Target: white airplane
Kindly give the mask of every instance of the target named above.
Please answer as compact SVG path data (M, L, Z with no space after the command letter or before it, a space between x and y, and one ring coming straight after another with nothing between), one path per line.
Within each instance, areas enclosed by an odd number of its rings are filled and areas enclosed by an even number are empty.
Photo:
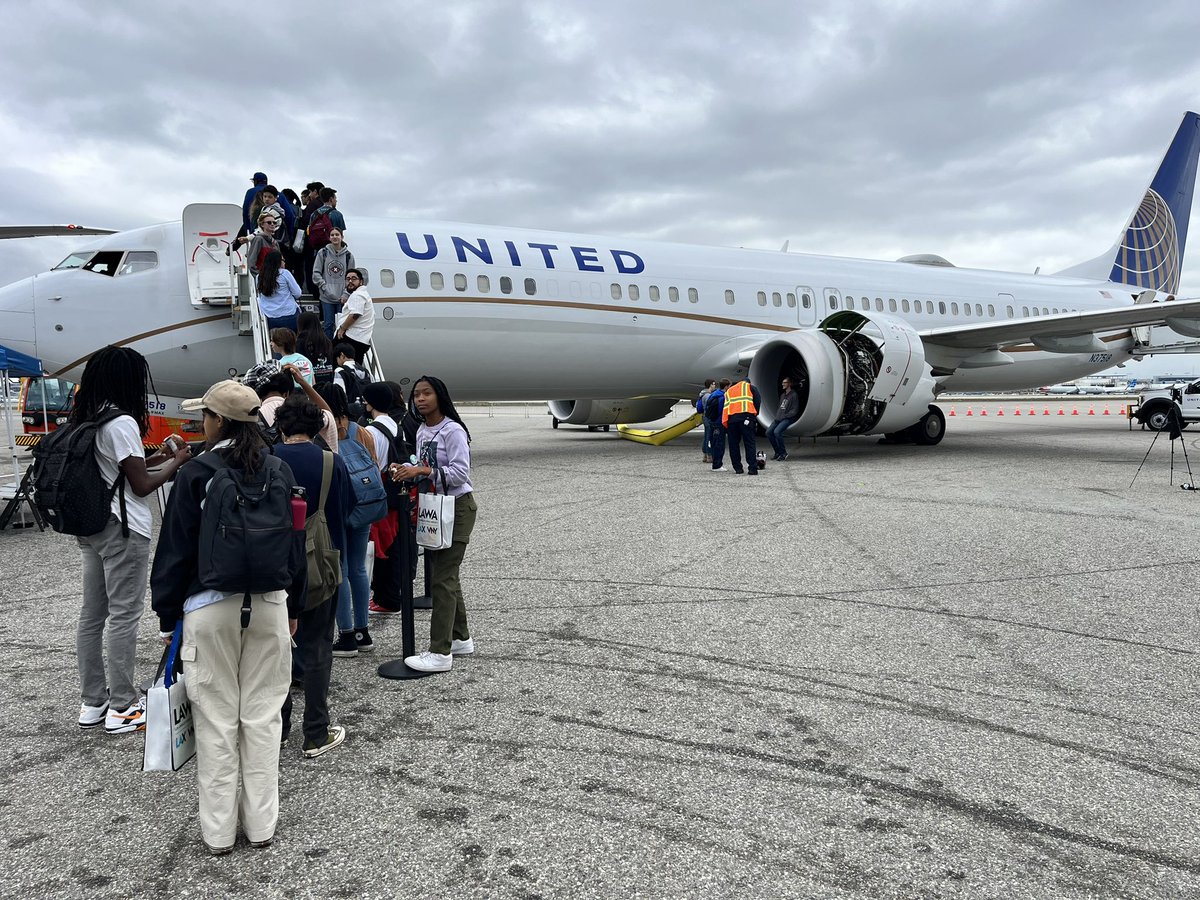
M750 378L763 392L762 424L771 423L783 375L801 385L801 417L789 428L792 435L894 434L928 445L942 440L946 420L932 401L942 392L1029 389L1079 378L1129 360L1151 324L1165 324L1190 337L1200 337L1200 300L1176 300L1200 148L1200 115L1188 112L1142 200L1109 251L1055 275L1029 275L957 268L938 256L917 256L891 262L675 244L442 222L351 218L346 239L368 277L376 311L374 347L386 376L402 382L426 373L442 376L458 399L552 400L552 415L567 424L596 425L655 420L711 377ZM224 250L240 223L239 206L195 203L175 222L103 236L47 272L0 289L0 342L40 358L52 375L76 377L91 353L107 343L133 346L148 357L158 390L172 397L198 396L213 382L252 365L259 336L247 323L250 282L239 257Z

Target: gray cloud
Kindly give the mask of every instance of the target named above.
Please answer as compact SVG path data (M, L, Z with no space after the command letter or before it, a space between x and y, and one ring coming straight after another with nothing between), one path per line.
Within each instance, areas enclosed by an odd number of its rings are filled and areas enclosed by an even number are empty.
M960 264L1022 270L1059 268L1105 249L1138 199L1184 110L1198 106L1197 20L1190 4L1166 1L1153 10L1112 2L868 3L610 2L602 5L531 2L324 4L295 1L265 22L239 4L102 6L64 2L21 6L20 41L7 44L0 73L13 89L0 98L0 120L10 151L0 175L10 188L0 218L9 223L79 221L122 228L176 217L187 201L239 199L251 172L263 168L278 185L298 187L314 177L337 185L346 215L405 215L650 237L698 243L777 248L884 258L910 252L939 252ZM1194 249L1184 282L1200 292ZM11 248L0 247L0 270L15 271Z

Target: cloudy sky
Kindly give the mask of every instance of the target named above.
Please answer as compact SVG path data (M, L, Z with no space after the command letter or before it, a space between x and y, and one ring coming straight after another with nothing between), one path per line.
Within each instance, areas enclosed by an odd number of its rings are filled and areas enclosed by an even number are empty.
M881 258L935 251L964 266L1051 271L1096 255L1111 244L1141 196L1184 111L1200 107L1200 13L1194 3L1028 2L659 2L655 0L320 3L81 3L41 0L8 8L9 39L0 58L0 128L7 151L0 159L0 224L77 223L122 228L175 219L189 201L238 201L258 168L282 188L317 179L336 186L351 229L355 214L425 217L774 249L788 239L793 250ZM0 245L0 283L56 263L72 244L42 239ZM1183 293L1200 294L1200 249L1192 248Z

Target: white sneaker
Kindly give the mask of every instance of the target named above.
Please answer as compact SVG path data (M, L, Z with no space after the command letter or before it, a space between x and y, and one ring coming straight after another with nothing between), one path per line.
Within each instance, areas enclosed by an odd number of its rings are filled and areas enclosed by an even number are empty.
M145 714L143 704L139 701L128 708L120 711L110 708L107 712L105 719L105 731L110 734L121 734L144 730L145 726Z
M99 706L95 706L81 705L78 723L79 727L84 728L91 728L104 724L108 707L107 702Z
M433 672L449 672L452 666L453 656L449 654L439 654L426 651L419 654L405 658L404 662L408 667L418 671Z
M473 638L468 638L464 642L453 638L450 651L451 656L462 656L474 654L474 649Z
M711 470L711 471L716 472L726 472L729 470L725 467L723 466Z

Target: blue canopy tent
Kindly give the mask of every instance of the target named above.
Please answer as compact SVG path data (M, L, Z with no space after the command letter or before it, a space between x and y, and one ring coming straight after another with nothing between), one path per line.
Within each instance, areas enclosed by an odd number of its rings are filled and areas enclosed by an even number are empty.
M42 363L39 359L0 344L0 381L9 456L12 464L12 479L4 478L0 481L11 480L11 486L6 484L0 487L0 500L6 501L0 516L0 530L7 526L17 509L25 499L23 488L28 488L23 482L23 474L17 454L12 416L12 398L10 388L10 377L40 377L43 373ZM35 522L41 527L42 523L34 511ZM31 512L33 507L29 504ZM28 525L33 523L23 522Z

